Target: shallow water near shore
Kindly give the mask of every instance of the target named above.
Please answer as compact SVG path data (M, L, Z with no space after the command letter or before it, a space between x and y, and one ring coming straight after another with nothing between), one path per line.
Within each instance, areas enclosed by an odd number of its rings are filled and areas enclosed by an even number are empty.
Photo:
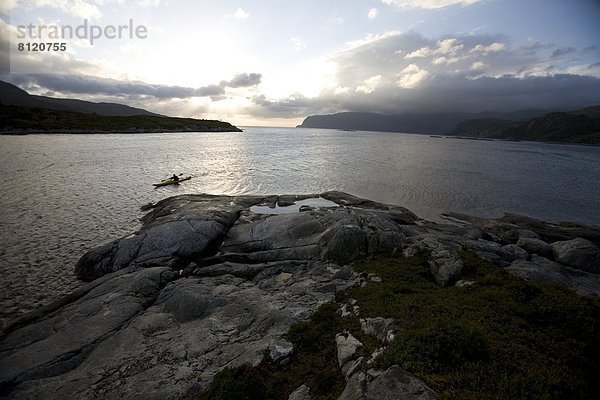
M596 147L520 142L500 142L461 140L407 134L283 128L247 128L241 133L214 133L0 136L1 149L0 178L3 188L0 204L0 271L3 289L0 295L0 319L9 319L47 303L81 285L72 274L74 264L85 251L136 230L142 215L141 205L183 193L240 194L305 194L339 190L380 202L401 205L428 219L437 219L442 212L452 211L490 217L512 212L547 220L565 220L600 226L600 148ZM192 175L194 179L180 184L154 189L151 184L174 174Z

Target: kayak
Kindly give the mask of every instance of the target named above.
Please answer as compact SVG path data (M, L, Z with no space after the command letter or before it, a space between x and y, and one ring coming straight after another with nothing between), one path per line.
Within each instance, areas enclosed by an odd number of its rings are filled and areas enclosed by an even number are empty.
M179 180L175 180L171 178L160 181L162 182L157 183L153 183L153 186L158 187L166 186L169 185L178 184L181 182L189 180L193 177L190 176L186 176L186 177L179 178Z

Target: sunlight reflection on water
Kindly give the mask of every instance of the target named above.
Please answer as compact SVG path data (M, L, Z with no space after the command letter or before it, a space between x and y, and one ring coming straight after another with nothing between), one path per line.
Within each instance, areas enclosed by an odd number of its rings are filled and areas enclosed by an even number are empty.
M0 206L0 271L3 288L0 298L0 317L14 316L48 302L80 285L72 274L73 266L83 252L136 229L141 216L140 205L183 193L242 194L306 194L339 190L377 201L405 206L424 218L435 218L440 212L454 211L495 217L507 211L553 220L568 220L600 225L600 148L532 143L466 141L417 135L308 129L247 128L245 132L120 135L49 135L1 136L0 182L3 188ZM154 189L150 184L174 174L194 175L193 179L177 185Z

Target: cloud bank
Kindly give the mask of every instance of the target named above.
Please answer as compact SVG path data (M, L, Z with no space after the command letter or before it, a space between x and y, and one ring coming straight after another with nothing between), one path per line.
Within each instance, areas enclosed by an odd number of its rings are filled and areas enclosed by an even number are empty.
M243 73L235 76L229 81L223 80L218 84L195 88L144 83L145 82L125 82L113 79L93 77L69 74L49 74L15 75L10 77L12 82L26 88L40 87L49 90L62 93L81 94L99 94L132 99L142 96L152 97L160 100L167 99L182 99L194 97L210 97L214 100L219 100L221 95L225 95L227 88L239 88L252 87L260 84L262 75L257 73Z
M592 46L580 49L572 46L561 47L533 40L514 44L507 36L482 34L447 35L431 39L416 32L389 31L375 35L369 35L346 44L344 48L323 58L327 64L335 67L317 96L309 97L302 93L291 93L284 97L272 97L262 91L263 73L245 72L202 87L174 86L108 78L100 66L65 55L47 55L44 61L62 74L13 74L1 77L31 92L60 96L79 97L94 101L118 101L148 108L153 111L171 114L197 116L208 111L220 115L249 116L253 118L301 119L308 115L352 111L379 112L383 113L512 111L520 109L575 109L600 103L600 63L583 61L600 59L600 48ZM20 54L11 60L17 71L41 70L32 65L37 61L25 54ZM4 38L0 38L0 52L7 47ZM290 75L290 81L298 78Z
M269 99L261 95L254 98L254 105L246 113L267 117L282 116L293 117L343 111L363 111L389 113L418 112L456 112L511 111L519 109L574 109L600 103L600 67L596 64L587 65L578 59L577 55L589 50L570 48L559 48L533 41L514 46L504 35L477 35L449 36L431 39L414 32L404 33L392 32L351 43L347 49L330 56L329 61L337 65L335 80L316 97L308 98L299 94L294 94L284 99Z

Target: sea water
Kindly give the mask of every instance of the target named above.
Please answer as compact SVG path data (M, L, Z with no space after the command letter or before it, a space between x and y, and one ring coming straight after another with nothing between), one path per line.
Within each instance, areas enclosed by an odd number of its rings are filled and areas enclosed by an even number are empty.
M550 220L566 220L600 226L600 147L520 142L462 140L411 134L290 128L244 128L244 132L214 133L63 135L0 136L0 180L2 187L0 206L0 319L9 319L47 303L81 285L72 272L77 259L86 251L139 228L140 205L183 193L240 194L308 194L339 190L376 201L404 206L424 218L439 219L440 213L451 211L484 216L500 216L505 211ZM191 181L156 189L151 184L174 174L194 175Z

